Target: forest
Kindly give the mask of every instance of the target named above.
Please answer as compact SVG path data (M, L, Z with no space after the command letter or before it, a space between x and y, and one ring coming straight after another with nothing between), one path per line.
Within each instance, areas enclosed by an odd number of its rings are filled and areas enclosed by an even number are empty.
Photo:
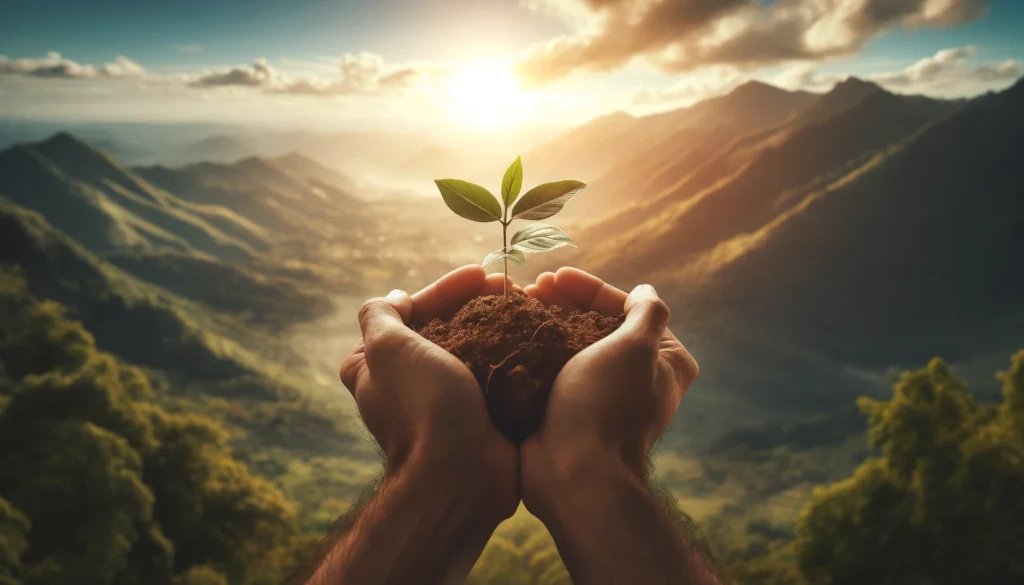
M0 578L3 585L72 583L205 585L281 583L307 554L322 534L301 530L295 504L270 482L252 473L228 446L228 432L220 421L194 412L179 412L161 405L145 372L97 349L93 335L58 302L29 295L21 269L6 267L0 274L0 469ZM713 541L723 571L738 583L828 584L885 583L1017 583L1024 573L1024 505L1019 496L1024 486L1024 354L1021 350L998 376L1002 383L1001 402L980 402L940 358L900 376L887 400L863 398L856 403L866 418L868 455L847 478L815 488L789 535L762 521L749 521L743 541ZM470 584L571 583L551 540L536 521L522 511L500 527L475 568Z

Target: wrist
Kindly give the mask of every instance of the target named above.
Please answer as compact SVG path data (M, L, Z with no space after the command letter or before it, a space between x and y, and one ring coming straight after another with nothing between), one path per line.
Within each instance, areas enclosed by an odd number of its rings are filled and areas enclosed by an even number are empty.
M440 505L471 509L474 517L483 523L496 525L513 514L519 502L518 479L514 448L507 446L513 452L507 453L498 446L478 442L470 445L446 446L424 443L414 445L409 454L393 467L389 465L384 480L384 484L402 484L422 493Z
M558 513L560 507L578 504L585 500L594 504L612 493L626 489L647 489L646 458L625 454L622 450L596 444L580 444L567 448L552 448L541 441L529 440L521 448L522 498L528 509L541 520L547 522L548 518Z

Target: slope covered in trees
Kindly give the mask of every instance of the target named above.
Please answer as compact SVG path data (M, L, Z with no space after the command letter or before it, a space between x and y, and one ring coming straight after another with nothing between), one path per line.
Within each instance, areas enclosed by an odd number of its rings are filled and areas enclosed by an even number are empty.
M29 296L21 272L4 268L0 273L0 508L0 579L9 584L58 584L76 582L101 584L278 583L309 543L298 537L295 509L273 485L252 475L228 450L226 430L210 418L168 412L151 401L153 392L146 374L96 349L92 335L76 322L66 319L62 305Z
M733 569L739 583L816 584L852 585L869 582L882 584L931 583L938 585L969 583L1012 584L1024 579L1024 508L1020 495L1024 487L1024 351L1012 357L1010 370L999 374L1004 386L1000 404L981 404L941 359L933 359L926 368L902 374L889 400L860 399L859 405L869 418L870 447L880 454L863 462L847 479L816 489L796 523L793 540L775 547L769 554L755 554L735 563Z

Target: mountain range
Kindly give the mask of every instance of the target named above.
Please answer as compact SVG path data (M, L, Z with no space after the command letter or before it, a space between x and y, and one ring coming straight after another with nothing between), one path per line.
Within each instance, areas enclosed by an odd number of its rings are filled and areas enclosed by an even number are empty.
M832 407L885 382L886 371L940 356L965 365L1010 353L1024 341L1024 173L1014 162L1024 150L1024 83L970 100L948 101L892 94L869 82L851 79L804 103L794 114L747 129L723 146L710 141L714 153L694 158L691 144L676 143L682 164L671 178L652 185L652 171L639 165L614 165L593 185L647 185L632 195L599 201L606 215L585 214L570 231L580 246L541 268L573 263L627 289L637 282L651 282L668 298L699 360L704 356L705 387L736 400L738 412L754 406L761 416L772 410L783 416ZM733 361L737 355L749 362L739 368Z
M887 370L942 355L963 365L1005 354L1024 338L1024 175L1014 161L1024 147L1024 85L969 100L947 101L889 93L875 84L850 78L820 96L753 83L685 109L639 118L621 112L596 119L524 154L528 186L544 178L593 177L589 191L566 207L567 228L581 247L557 252L514 274L519 280L556 265L575 264L625 288L649 281L672 303L675 327L702 363L704 374L690 399L706 405L682 425L711 439L731 425L762 419L790 420L846 406L854 395L884 390ZM167 343L187 342L193 364L227 380L258 377L301 363L284 342L273 340L285 329L332 315L340 297L354 299L386 286L414 286L495 246L433 200L364 198L358 180L301 154L131 167L69 133L59 133L42 142L17 144L0 153L0 192L5 229L2 262L22 265L38 294L66 302L96 332L102 347L153 368L174 370ZM414 175L428 172L459 153L426 144L397 163ZM144 342L149 318L171 333ZM303 382L291 379L291 391L301 392ZM266 350L278 358L260 360Z

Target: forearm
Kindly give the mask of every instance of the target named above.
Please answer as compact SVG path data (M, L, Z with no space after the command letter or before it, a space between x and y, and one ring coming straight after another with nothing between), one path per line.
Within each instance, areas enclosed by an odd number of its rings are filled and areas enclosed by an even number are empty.
M305 582L309 585L341 585L345 584L374 585L416 583L455 583L465 578L501 518L501 514L493 509L493 497L487 479L480 471L462 466L457 462L440 462L413 455L397 469L389 471L373 497L368 500L345 531L335 536L330 548Z
M703 585L720 583L704 545L687 520L630 467L607 458L599 465L572 464L561 469L553 467L531 509L548 527L574 582L578 585L641 583L656 585L695 584Z

